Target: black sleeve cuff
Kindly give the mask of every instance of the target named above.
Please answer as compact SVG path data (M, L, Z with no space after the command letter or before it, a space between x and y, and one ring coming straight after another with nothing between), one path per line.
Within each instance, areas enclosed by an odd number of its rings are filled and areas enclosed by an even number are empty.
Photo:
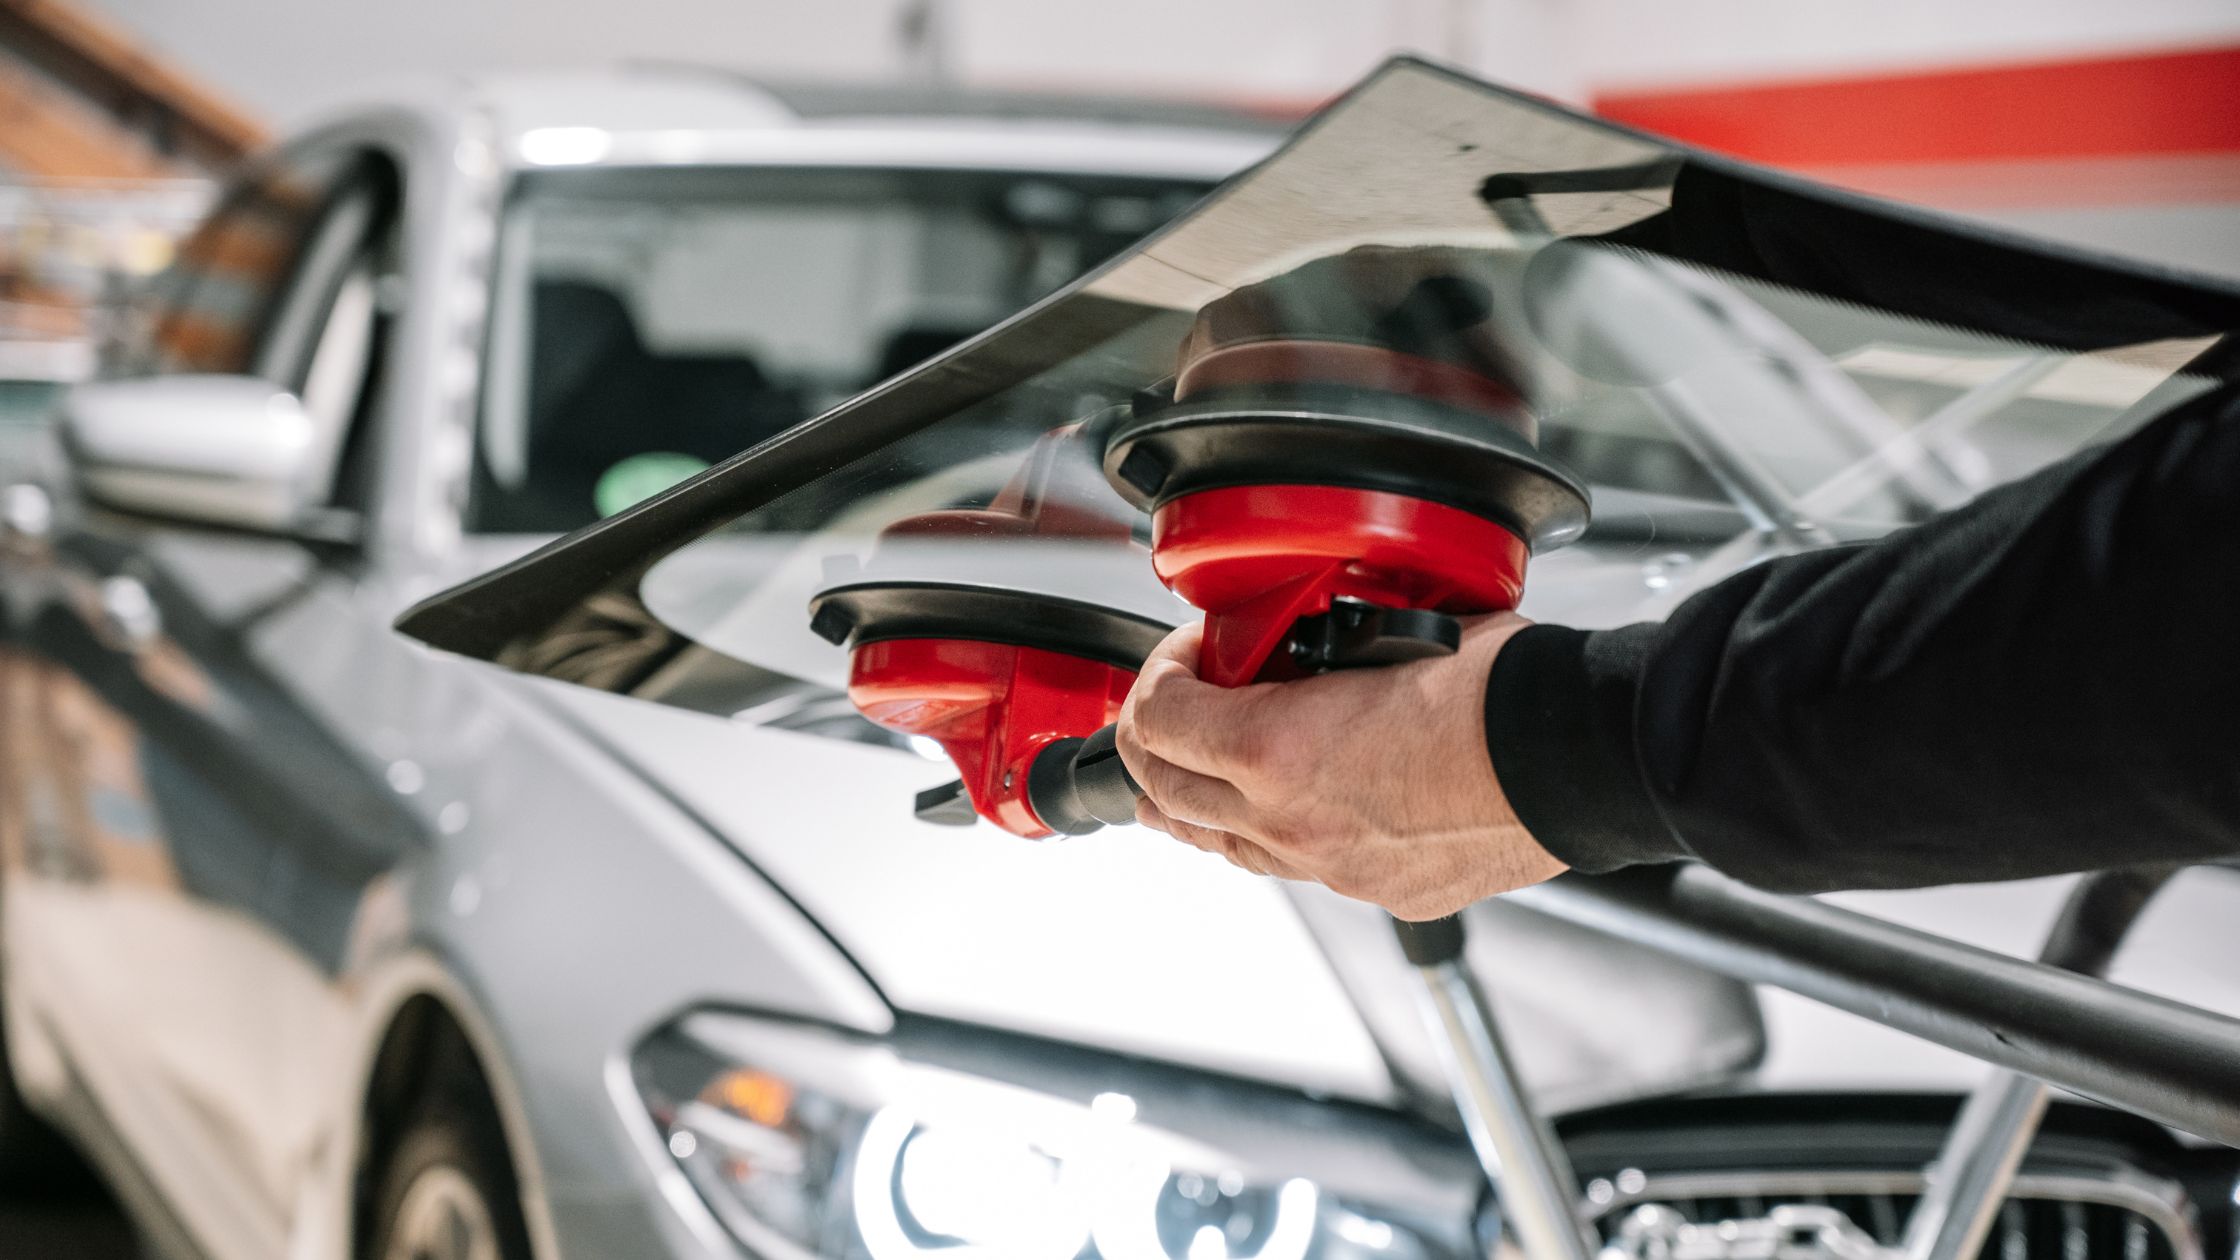
M1633 740L1633 705L1642 643L1638 631L1587 632L1553 625L1535 625L1522 630L1501 649L1489 677L1485 707L1486 740L1498 783L1523 825L1555 857L1583 873L1601 873L1632 865L1673 861L1692 856L1662 816L1641 775Z

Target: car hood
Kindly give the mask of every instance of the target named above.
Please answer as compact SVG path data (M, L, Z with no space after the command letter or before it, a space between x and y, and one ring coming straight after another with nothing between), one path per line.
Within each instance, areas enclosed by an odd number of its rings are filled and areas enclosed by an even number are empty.
M547 683L525 683L537 697L692 814L803 907L898 1009L1202 1068L1297 1089L1379 1103L1444 1102L1434 1057L1413 1005L1413 984L1381 911L1325 893L1248 875L1207 854L1132 828L1061 842L1026 842L987 825L935 831L909 816L911 794L944 778L944 766L907 752L716 719ZM1763 1039L1749 990L1524 910L1481 906L1471 959L1515 1019L1525 1073L1552 1105L1566 1108L1670 1091L1728 1077L1757 1060Z
M943 777L942 764L892 750L752 727L549 682L518 680L534 697L688 811L804 909L898 1009L1384 1105L1447 1106L1434 1047L1422 1031L1414 984L1381 911L1316 888L1254 877L1177 842L1129 828L1055 842L1025 842L986 825L931 834L907 815L910 793ZM1965 1056L1793 995L1736 984L1655 953L1497 900L1471 907L1470 963L1497 1003L1528 1083L1554 1113L1715 1086L1757 1091L1958 1091L1984 1070ZM2240 870L2210 867L2186 872L2139 925L2113 973L2119 983L2207 1009L2240 1012L2240 983L2215 961L2240 948ZM2074 884L2068 878L1837 896L1844 907L2008 955L2034 955Z

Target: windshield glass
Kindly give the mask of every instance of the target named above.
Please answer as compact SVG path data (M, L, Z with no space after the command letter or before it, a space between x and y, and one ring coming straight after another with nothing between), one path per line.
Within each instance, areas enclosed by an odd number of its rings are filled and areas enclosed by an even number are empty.
M818 170L762 168L538 172L525 178L505 217L470 523L479 532L562 532L622 509L978 332L1084 272L1191 204L1205 189L1196 181L947 170Z
M1149 514L1191 468L1128 468L1113 434L1192 419L1243 397L1278 419L1183 461L1220 456L1220 478L1418 487L1438 502L1477 504L1468 462L1425 457L1375 425L1429 425L1453 448L1498 448L1488 478L1542 465L1543 501L1484 512L1533 545L1521 612L1588 628L1658 618L1703 586L1776 554L1878 537L2134 427L2208 385L2201 355L2240 323L2240 294L2216 283L2118 264L1825 190L1640 136L1420 64L1399 62L1323 113L1279 153L1110 266L973 344L603 528L421 608L403 623L408 632L521 669L780 729L907 747L845 703L850 654L810 628L811 601L866 574L944 587L990 585L1114 609L1156 626L1196 615L1153 574ZM1336 411L1353 426L1301 422ZM939 529L907 523L946 510Z

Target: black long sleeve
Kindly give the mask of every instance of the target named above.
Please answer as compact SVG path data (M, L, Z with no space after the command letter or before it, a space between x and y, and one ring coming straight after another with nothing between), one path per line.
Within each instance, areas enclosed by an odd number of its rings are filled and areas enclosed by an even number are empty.
M2226 385L2182 404L2118 443L2081 454L1881 541L1782 558L1739 573L1685 601L1666 622L1593 633L1540 625L1518 634L1498 658L1487 691L1487 736L1496 775L1523 822L1555 855L1585 872L1693 856L1753 885L1793 891L1894 887L2024 877L2135 863L2240 856L2240 387Z

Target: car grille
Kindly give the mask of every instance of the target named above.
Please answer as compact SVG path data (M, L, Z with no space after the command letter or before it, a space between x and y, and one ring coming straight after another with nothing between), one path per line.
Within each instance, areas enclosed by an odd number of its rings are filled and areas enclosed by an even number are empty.
M2178 1186L2142 1176L2021 1175L1978 1260L2202 1260L2202 1247ZM1881 1244L1895 1246L1923 1182L1920 1174L1905 1172L1808 1172L1644 1174L1632 1170L1588 1183L1589 1210L1607 1239L1632 1207L1662 1203L1695 1224L1759 1217L1778 1204L1808 1204L1835 1207Z

